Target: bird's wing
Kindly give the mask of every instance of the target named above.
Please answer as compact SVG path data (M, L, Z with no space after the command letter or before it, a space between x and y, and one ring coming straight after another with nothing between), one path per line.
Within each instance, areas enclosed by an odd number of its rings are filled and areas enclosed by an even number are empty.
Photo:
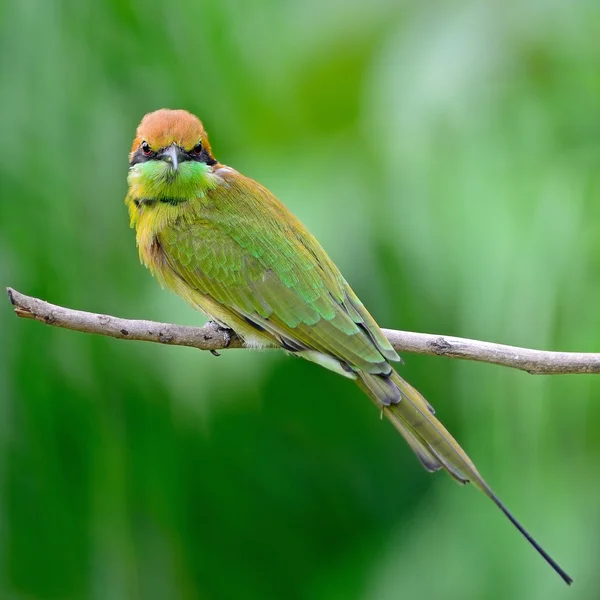
M375 322L316 240L290 212L267 190L255 182L233 172L225 184L218 187L199 203L195 215L181 220L162 230L158 237L167 268L193 289L209 297L260 331L266 331L290 350L312 350L335 357L350 368L376 374L388 374L391 370L387 360L398 360L398 356Z

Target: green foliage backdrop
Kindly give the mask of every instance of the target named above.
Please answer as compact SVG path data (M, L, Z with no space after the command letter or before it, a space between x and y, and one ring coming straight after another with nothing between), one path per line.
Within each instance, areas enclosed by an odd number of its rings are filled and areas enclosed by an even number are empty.
M186 108L203 118L218 158L267 185L311 228L382 326L445 333L550 349L600 351L600 57L598 0L507 2L290 1L106 0L0 2L0 283L69 307L197 325L202 318L156 284L139 263L123 200L130 140L142 114L162 106ZM332 599L597 598L600 584L600 376L534 377L497 367L406 355L402 373L422 390L504 500L576 580L569 591L486 499L443 476L427 476L393 430L349 382L307 363L272 352L226 352L218 359L198 351L105 339L16 320L6 302L0 305L0 597L10 599Z

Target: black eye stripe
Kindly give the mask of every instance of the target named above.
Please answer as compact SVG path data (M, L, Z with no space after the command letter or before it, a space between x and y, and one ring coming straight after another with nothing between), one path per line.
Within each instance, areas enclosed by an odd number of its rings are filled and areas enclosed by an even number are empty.
M195 154L195 147L185 153L185 155L189 161L192 161L204 163L210 166L216 165L218 163L207 150L203 146L199 154ZM136 151L131 154L129 165L131 167L137 164L153 160L161 160L157 157L162 149L158 151L153 151L148 155L144 153L141 146Z
M191 160L204 163L210 166L217 164L217 162L205 148L200 144L199 144L187 153ZM199 145L201 149L199 153L196 153L196 149Z
M130 162L130 167L140 163L146 162L152 160L156 158L156 152L152 152L150 155L145 155L141 147L140 147L131 155Z

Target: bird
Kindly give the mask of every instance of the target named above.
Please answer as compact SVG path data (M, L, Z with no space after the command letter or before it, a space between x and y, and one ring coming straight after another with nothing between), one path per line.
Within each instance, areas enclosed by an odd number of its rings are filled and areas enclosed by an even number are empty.
M446 470L459 484L470 482L491 500L568 585L573 580L520 524L490 488L464 450L440 422L428 401L395 371L391 364L401 359L332 260L306 227L265 187L214 158L205 128L199 118L185 110L160 109L145 115L138 126L129 156L127 204L131 227L135 229L140 260L163 286L180 296L220 326L234 331L248 347L257 348L276 345L289 353L318 364L355 382L399 432L428 471Z

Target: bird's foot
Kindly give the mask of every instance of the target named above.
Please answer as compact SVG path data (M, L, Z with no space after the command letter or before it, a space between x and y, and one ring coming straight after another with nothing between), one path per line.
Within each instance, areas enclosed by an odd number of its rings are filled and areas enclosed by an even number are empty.
M214 330L224 337L224 348L229 348L232 342L232 340L236 338L236 334L234 330L222 325L215 321L211 320L207 322L206 326ZM217 349L211 349L210 352L215 356L220 356L221 354Z

